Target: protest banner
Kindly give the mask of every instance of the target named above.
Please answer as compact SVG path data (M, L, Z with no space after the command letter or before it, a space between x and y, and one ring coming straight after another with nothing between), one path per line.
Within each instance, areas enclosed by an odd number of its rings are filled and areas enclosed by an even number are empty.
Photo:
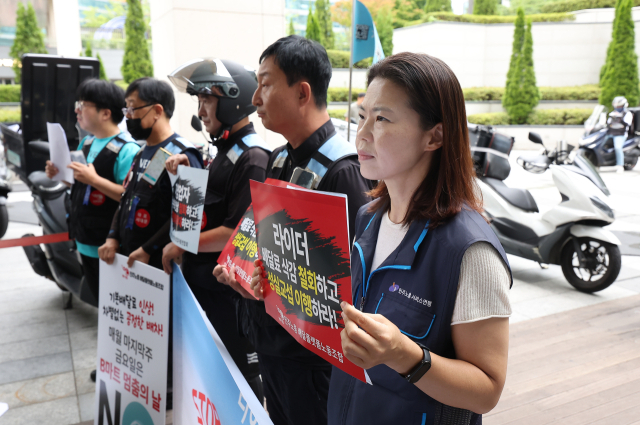
M173 350L174 362L173 377L174 399L174 424L219 425L224 424L273 425L262 405L256 397L193 295L178 266L174 262L172 275L173 291Z
M203 220L203 213L209 170L198 169L179 165L176 175L169 173L172 185L172 200L170 234L171 240L179 247L194 254L198 253L200 230L207 224Z
M366 372L345 358L342 350L340 332L344 325L341 315L340 301L352 304L347 204L347 195L273 186L250 181L257 233L258 253L267 274L269 285L264 288L266 312L275 319L303 346L339 368L364 382L369 382Z
M130 424L135 423L161 425L165 423L167 379L167 367L169 323L169 277L163 271L136 261L131 269L127 265L127 257L117 254L112 266L100 260L100 278L96 394L94 423L98 425L107 424Z
M251 277L255 267L254 260L258 258L257 249L257 244L253 211L253 205L250 205L235 229L226 245L218 258L218 264L226 266L230 269L235 265L236 280L253 296L253 292L250 287ZM283 187L299 187L299 186L279 180L271 179L266 179L265 184Z

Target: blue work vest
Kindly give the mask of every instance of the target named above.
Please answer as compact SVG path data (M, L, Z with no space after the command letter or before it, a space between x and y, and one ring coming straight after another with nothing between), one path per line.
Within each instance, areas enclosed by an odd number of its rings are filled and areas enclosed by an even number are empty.
M451 333L451 322L457 293L461 263L465 252L473 243L481 241L491 243L508 267L508 262L504 250L491 228L477 212L464 209L439 227L429 230L427 221L414 221L400 244L376 270L371 271L382 215L381 210L374 214L368 212L369 203L360 209L356 221L356 239L351 256L351 270L354 306L367 313L381 314L394 323L408 337L428 347L433 353L448 358L456 358ZM328 425L385 424L422 425L458 425L481 424L482 416L469 411L447 406L431 398L386 365L379 365L367 370L373 385L364 383L333 367L328 404Z

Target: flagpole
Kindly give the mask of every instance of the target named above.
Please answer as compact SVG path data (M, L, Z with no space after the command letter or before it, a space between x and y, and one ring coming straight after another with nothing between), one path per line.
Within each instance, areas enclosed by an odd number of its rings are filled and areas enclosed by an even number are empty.
M350 51L349 70L349 84L348 97L347 128L347 141L350 141L351 111L352 97L352 79L353 61L354 49L355 27L355 14L356 0L352 0L351 23Z

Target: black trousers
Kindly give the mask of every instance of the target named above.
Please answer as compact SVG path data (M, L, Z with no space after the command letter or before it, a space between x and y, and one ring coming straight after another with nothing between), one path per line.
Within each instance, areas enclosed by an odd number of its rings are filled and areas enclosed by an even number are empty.
M329 364L322 368L314 367L281 357L259 354L260 368L262 374L263 384L269 416L275 425L327 425L327 405L331 368Z
M232 358L260 401L263 400L262 384L259 377L260 371L256 350L246 337L242 335L238 327L236 308L239 295L230 288L220 283L213 277L212 273L215 263L199 263L185 259L182 269L185 279L189 285L191 290L224 344Z
M85 282L97 302L99 299L99 258L90 257L80 254L82 259L83 271L84 272Z

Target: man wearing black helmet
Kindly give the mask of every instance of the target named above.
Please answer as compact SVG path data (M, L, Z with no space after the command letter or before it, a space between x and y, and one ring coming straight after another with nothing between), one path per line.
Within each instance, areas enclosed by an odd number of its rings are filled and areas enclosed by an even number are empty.
M257 87L255 71L231 61L215 59L197 59L180 67L168 77L178 89L198 97L199 107L198 113L218 150L217 155L208 167L209 175L203 215L203 222L197 256L185 251L173 243L169 243L163 250L163 265L165 272L172 273L171 261L183 255L182 271L192 291L239 368L260 400L263 396L257 355L252 345L238 330L236 316L236 305L241 297L229 287L218 283L212 274L219 255L251 202L249 180L264 181L270 150L256 133L248 116L257 109L252 104L252 97ZM179 164L188 165L190 160L183 154L170 157L165 164L169 171L175 173Z

